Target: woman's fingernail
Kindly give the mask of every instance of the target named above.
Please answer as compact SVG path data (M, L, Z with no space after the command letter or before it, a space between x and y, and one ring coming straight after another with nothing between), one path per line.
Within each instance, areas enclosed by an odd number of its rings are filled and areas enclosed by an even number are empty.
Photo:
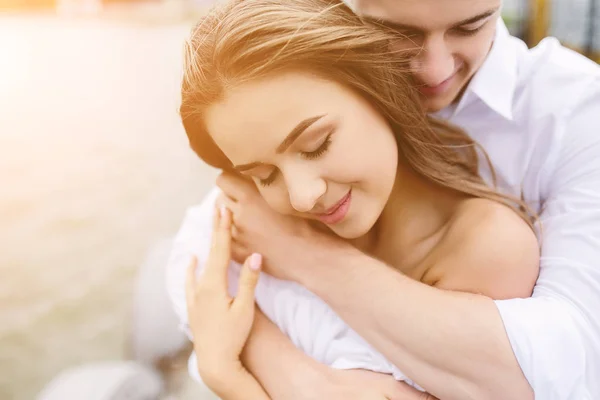
M228 209L224 206L221 206L220 209L220 214L221 218L225 218L227 210Z
M255 253L250 256L250 258L249 267L253 270L259 270L261 266L262 262L262 255L258 253Z

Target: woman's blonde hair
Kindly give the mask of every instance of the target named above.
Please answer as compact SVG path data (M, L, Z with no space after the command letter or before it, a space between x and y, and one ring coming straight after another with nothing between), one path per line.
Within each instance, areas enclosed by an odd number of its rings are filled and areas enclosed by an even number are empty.
M472 196L494 200L512 207L532 226L534 216L520 199L504 195L487 186L478 173L478 145L464 131L445 122L429 117L423 109L406 67L408 55L393 50L391 45L399 35L383 27L365 23L342 2L337 0L227 0L225 4L217 6L195 27L187 44L182 94L181 116L191 147L202 160L217 168L231 170L231 163L214 143L205 128L202 117L205 108L223 98L227 90L240 84L284 71L295 70L309 71L344 85L370 101L387 120L396 137L400 159L422 177L443 187ZM484 151L480 150L489 165L489 160Z

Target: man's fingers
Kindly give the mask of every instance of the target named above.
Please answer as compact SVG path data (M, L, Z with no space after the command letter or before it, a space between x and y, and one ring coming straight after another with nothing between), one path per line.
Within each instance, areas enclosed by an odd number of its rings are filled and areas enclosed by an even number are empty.
M216 182L218 187L229 197L236 201L243 199L246 194L246 191L251 190L256 190L252 183L245 180L240 177L233 174L227 173L223 173L218 177Z
M235 224L232 224L231 232L231 236L233 240L239 239L240 235L240 231L239 230L236 226Z
M223 207L215 211L213 226L211 249L207 262L205 266L204 275L207 279L222 283L226 289L227 279L227 271L231 255L231 212L226 208Z
M228 196L224 193L221 193L217 199L215 203L217 210L223 207L227 208L231 212L232 216L232 228L231 230L232 238L236 238L235 216L239 211L240 205L234 200Z
M241 246L234 242L232 245L231 259L234 261L239 264L243 264L245 260L248 256L250 253L250 251L244 247Z
M195 292L196 284L196 280L197 260L196 256L192 256L192 260L191 260L187 270L185 290L186 294L186 300L188 304L192 304L193 298Z
M224 206L234 213L235 213L236 210L238 206L238 204L233 198L229 197L226 193L222 192L217 198L215 203L217 207L221 207Z
M262 257L259 253L254 253L247 258L242 268L240 276L238 291L233 304L233 308L239 308L242 312L254 307L254 297L255 289L259 279L260 271L262 264Z

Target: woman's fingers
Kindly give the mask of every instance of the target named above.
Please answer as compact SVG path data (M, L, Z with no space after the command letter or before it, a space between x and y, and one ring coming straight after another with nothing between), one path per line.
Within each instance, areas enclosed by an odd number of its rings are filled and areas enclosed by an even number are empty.
M226 207L222 207L215 211L213 226L211 249L204 271L204 276L207 280L220 284L226 291L227 287L227 272L231 255L231 213Z
M217 198L215 204L218 208L222 207L226 207L230 211L232 215L232 225L231 234L233 239L235 239L237 234L237 229L235 225L235 215L239 208L239 204L225 193L221 193Z
M241 309L242 312L246 310L250 307L254 308L254 297L255 289L259 279L261 266L262 266L262 257L259 253L254 253L247 258L242 268L240 276L238 291L232 307L235 308Z
M192 256L192 259L189 265L187 270L185 290L186 294L186 300L188 305L193 303L193 297L195 292L196 282L197 259L196 256Z

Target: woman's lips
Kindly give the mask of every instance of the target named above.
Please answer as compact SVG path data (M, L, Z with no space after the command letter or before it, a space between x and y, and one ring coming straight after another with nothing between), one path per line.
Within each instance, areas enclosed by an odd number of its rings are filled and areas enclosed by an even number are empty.
M328 225L336 224L340 222L344 219L348 212L350 206L351 200L351 189L338 203L325 213L321 214L317 214L317 218L322 222Z

